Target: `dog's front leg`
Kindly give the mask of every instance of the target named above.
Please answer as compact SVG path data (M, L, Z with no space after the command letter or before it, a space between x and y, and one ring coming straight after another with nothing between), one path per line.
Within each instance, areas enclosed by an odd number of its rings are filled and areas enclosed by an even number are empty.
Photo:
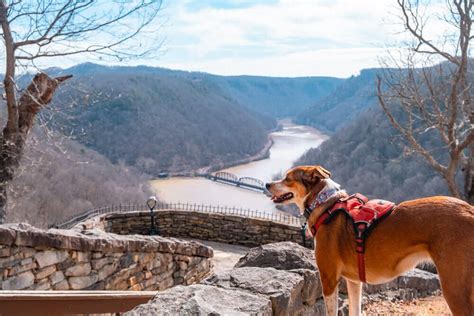
M362 284L361 282L353 281L346 279L346 283L347 287L349 302L349 316L357 316L361 315L361 300L362 288Z
M331 294L331 290L324 290L325 287L323 282L323 292L324 300L326 308L326 315L331 316L337 316L338 310L338 287L337 282L335 287L332 287L332 292Z
M338 287L336 287L333 293L328 295L324 294L324 298L326 309L326 315L331 316L337 316L338 308Z

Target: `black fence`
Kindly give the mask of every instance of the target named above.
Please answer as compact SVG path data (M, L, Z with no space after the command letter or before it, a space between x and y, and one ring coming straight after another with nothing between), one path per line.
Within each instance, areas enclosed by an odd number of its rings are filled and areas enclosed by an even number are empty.
M190 211L202 213L209 213L233 215L243 216L243 217L268 220L285 224L297 226L301 224L299 217L285 214L275 214L263 212L255 210L232 207L207 205L201 204L179 203L158 203L154 209L155 211L164 210ZM114 213L124 213L138 211L149 211L149 208L143 204L133 204L129 205L108 206L87 211L63 221L51 225L50 228L68 229L83 221L100 215Z

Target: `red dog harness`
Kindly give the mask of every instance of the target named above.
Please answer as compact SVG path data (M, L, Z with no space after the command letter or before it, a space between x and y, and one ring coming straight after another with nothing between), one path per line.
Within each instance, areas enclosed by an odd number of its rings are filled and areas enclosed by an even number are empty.
M358 258L359 279L363 282L366 283L365 268L365 261L364 257L365 247L365 242L369 233L376 225L379 221L391 213L395 205L393 202L378 199L370 200L361 194L358 193L339 200L330 208L320 215L315 224L311 229L313 236L316 236L316 232L322 224L326 224L340 211L342 211L352 220L356 235L356 250Z

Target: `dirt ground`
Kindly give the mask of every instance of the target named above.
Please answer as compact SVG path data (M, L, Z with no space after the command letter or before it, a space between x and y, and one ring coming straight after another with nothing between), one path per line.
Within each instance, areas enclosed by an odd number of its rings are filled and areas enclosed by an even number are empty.
M364 307L363 315L401 315L405 316L411 315L415 316L440 315L451 315L448 307L443 297L441 296L433 296L425 298L409 301L399 301L395 302L385 301L380 301L372 302ZM194 240L211 247L214 249L214 257L213 261L214 265L214 269L215 273L230 269L238 262L239 258L245 255L249 248L244 246L234 245L202 240Z
M411 315L415 316L434 315L451 315L447 304L442 296L432 296L428 297L410 301L387 302L389 301L372 302L364 307L364 315Z

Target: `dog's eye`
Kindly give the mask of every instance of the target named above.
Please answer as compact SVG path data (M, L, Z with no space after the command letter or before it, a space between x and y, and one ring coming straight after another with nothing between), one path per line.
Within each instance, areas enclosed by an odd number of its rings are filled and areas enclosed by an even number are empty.
M291 180L287 177L285 177L284 181L287 182L289 182Z

